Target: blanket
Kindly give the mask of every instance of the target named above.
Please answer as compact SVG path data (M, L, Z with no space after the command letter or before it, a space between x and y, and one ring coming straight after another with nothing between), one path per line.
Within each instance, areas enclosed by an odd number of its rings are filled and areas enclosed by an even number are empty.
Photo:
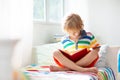
M99 68L99 70L98 75L97 75L93 73L82 73L74 71L64 71L52 72L49 70L49 66L41 66L34 64L27 66L21 69L20 72L22 79L25 80L116 80L115 77L113 70L109 67L101 68ZM98 78L99 75L99 79Z

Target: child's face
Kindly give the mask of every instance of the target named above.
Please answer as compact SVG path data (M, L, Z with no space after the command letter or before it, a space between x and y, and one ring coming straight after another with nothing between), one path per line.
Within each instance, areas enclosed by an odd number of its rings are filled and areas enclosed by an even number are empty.
M72 31L74 30L71 30L67 31L67 32L71 38L78 39L80 35L80 30Z

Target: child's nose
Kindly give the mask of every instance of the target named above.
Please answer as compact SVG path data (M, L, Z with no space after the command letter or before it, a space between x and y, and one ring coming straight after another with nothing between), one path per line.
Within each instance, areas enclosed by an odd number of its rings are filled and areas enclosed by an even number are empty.
M78 34L79 33L75 33L73 34L77 36Z

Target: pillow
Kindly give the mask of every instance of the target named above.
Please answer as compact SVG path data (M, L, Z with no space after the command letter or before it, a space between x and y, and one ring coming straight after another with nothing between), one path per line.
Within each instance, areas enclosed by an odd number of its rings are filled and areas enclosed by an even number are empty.
M107 55L109 46L106 44L102 45L101 45L99 53L99 59L95 66L99 68L102 67L107 67L106 56Z
M55 43L45 44L33 47L33 56L34 58L32 59L36 60L32 63L34 63L42 66L47 65L55 64L54 60L53 59L53 52L56 50L61 48L61 44L58 42L59 43Z

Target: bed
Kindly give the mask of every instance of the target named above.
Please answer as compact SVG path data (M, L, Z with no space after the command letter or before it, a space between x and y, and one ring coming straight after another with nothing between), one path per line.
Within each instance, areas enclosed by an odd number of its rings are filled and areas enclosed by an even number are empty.
M20 75L21 75L23 80L119 80L116 78L118 77L117 68L117 52L120 47L112 46L109 47L108 45L104 45L103 49L100 49L100 55L101 53L104 57L101 58L100 62L97 62L99 63L95 65L99 68L97 69L99 69L98 76L96 74L92 73L82 73L74 71L65 71L51 72L49 69L49 65L54 64L55 66L54 60L53 62L52 54L54 50L61 48L61 47L60 43L53 43L49 44L46 44L38 46L33 47L33 55L32 62L33 60L32 64L29 65L25 67L20 70ZM102 54L103 52L104 54L104 55ZM99 79L98 78L99 75Z

